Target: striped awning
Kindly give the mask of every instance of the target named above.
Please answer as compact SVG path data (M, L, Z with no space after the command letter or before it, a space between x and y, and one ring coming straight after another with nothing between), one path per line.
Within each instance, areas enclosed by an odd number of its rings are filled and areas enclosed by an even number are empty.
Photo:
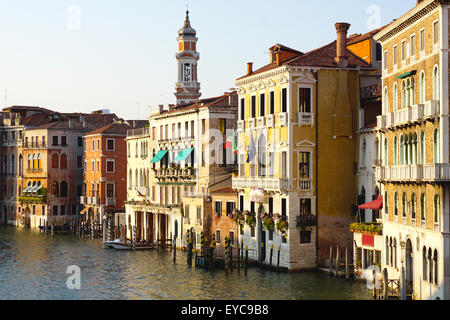
M151 163L157 163L161 161L167 153L169 151L165 150L160 150L151 161Z
M397 77L397 79L402 79L416 74L416 70L414 70L409 72L408 72Z
M185 161L194 150L194 148L188 148L190 149L185 149L181 151L175 159L174 161L178 162Z

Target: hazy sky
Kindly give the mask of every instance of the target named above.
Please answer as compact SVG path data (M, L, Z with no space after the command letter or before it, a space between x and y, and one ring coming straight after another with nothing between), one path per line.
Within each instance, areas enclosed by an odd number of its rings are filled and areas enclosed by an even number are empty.
M6 105L25 105L40 106L64 112L87 112L106 108L127 119L134 118L145 119L149 113L148 106L175 103L174 90L177 73L175 56L177 48L177 32L183 25L187 2L189 6L192 25L197 31L200 56L199 73L203 98L219 95L233 87L235 79L246 72L246 62L253 61L256 69L269 62L268 48L277 42L305 52L333 41L336 36L334 22L348 22L352 24L350 33L366 33L378 24L383 25L400 16L415 5L416 0L393 1L389 0L368 1L340 0L309 1L301 0L167 0L163 1L143 0L0 0L0 106L5 107L5 91L7 90Z

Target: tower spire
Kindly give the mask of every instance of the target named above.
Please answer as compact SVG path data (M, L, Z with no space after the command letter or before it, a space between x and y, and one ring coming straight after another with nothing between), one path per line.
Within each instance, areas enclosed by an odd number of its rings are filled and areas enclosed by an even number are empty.
M178 81L176 84L176 90L175 95L177 99L177 105L188 103L198 100L201 96L200 89L200 84L197 77L197 64L199 60L199 54L196 49L196 45L198 40L196 36L196 30L192 28L189 16L189 10L187 5L186 12L186 16L183 27L179 31L177 40L179 44L179 49L176 58L178 62Z

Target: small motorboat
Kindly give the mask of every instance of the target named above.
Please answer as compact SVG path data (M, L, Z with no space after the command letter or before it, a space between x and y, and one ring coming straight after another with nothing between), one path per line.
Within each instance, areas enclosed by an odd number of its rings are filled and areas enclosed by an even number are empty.
M122 240L122 242L111 242L110 244L112 247L113 248L117 250L132 250L132 246L131 241L127 240L127 244L124 244ZM135 250L147 250L154 249L154 246L143 243L136 243L135 246Z
M116 244L120 244L125 245L123 239L124 238L119 238L113 241L104 241L104 246L107 248L113 248L113 245ZM127 240L127 245L131 246L131 241L129 240Z

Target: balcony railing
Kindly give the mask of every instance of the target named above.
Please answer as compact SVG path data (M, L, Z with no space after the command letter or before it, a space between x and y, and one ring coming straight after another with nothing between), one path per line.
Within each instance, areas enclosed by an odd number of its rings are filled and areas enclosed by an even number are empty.
M163 168L161 169L157 169L155 173L155 177L160 180L163 179L177 180L180 179L191 179L194 175L195 177L195 169L191 168L182 168L178 169L172 168L167 169Z
M239 189L254 188L263 189L267 191L273 191L278 192L285 191L289 189L289 180L287 179L268 178L256 177L244 178L236 177L232 179L232 183L233 189Z
M30 143L32 142L25 142L27 143L23 143L23 145L22 145L24 149L40 149L48 147L46 146L48 145L44 142L36 142Z
M314 124L314 113L309 113L299 112L298 115L298 123L300 126L304 125L309 126L313 126Z
M255 128L255 120L256 119L252 118L248 120L248 125L250 130L254 130Z
M407 166L385 167L376 167L376 179L380 181L423 181L450 181L450 164L429 164L425 165L413 165Z
M143 128L130 130L127 131L127 137L135 136L139 136L150 135L150 129L148 126L147 128Z
M432 101L428 101L424 104L417 104L411 107L406 107L394 112L383 115L377 117L377 123L378 129L382 130L405 125L422 121L439 116L440 112L440 101L434 100Z
M106 198L106 206L116 206L116 199L114 198Z
M257 120L257 128L264 128L265 126L265 117L258 117Z
M312 188L312 180L308 179L301 179L297 182L299 182L299 184L298 188L301 190L311 190Z
M362 99L366 99L373 98L381 97L382 93L382 87L381 83L375 85L361 88L360 91L360 95Z
M245 130L245 121L243 120L241 120L237 122L237 127L238 131L242 132L243 131Z

